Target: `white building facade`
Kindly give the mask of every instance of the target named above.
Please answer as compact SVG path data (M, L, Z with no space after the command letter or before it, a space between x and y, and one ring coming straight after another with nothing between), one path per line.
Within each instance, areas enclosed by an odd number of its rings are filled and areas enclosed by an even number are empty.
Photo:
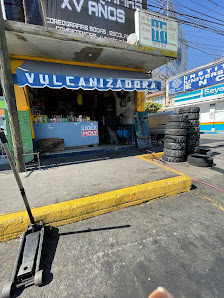
M180 107L192 105L196 105L200 107L200 131L206 133L224 133L224 59L220 59L220 60L186 72L174 77L171 77L167 82L166 99L166 107Z

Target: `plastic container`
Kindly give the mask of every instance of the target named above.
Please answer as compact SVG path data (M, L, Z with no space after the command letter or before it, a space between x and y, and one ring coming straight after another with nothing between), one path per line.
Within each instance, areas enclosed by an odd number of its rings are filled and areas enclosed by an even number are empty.
M50 122L49 121L49 119L47 115L42 115L42 119L44 123Z
M37 119L37 123L43 123L43 120L42 115L37 115L36 118Z
M37 123L37 120L36 115L32 115L32 119L33 123Z

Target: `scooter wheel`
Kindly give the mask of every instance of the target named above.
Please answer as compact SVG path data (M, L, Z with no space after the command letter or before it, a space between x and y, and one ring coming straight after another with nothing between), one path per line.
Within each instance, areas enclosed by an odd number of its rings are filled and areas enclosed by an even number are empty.
M13 283L9 283L7 284L3 287L2 294L2 298L10 298L12 293Z
M43 270L40 270L36 272L34 278L34 285L37 286L41 286L42 284Z

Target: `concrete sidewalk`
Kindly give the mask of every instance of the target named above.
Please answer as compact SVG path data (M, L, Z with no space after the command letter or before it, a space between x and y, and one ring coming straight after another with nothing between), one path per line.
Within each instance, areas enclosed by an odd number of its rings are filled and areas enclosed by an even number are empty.
M44 169L45 170L22 173L21 177L30 205L33 209L35 220L42 220L47 224L58 225L76 221L147 201L155 198L162 197L190 190L191 184L190 178L167 168L162 167L151 161L143 156L136 156L129 152L129 156L125 156L126 153L120 154L118 158L100 157L94 156L88 160L86 156L82 161L76 162L58 163ZM26 212L19 210L24 210L23 202L17 185L14 177L11 171L0 172L1 196L0 235L0 240L4 240L16 237L22 233L26 228L29 222Z

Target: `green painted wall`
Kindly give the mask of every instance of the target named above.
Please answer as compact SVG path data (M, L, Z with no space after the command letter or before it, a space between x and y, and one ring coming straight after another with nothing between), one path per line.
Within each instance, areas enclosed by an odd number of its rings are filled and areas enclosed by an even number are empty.
M25 111L18 111L18 115L19 119L21 133L22 139L23 149L24 153L32 153L33 151L33 146L31 129L30 122L30 117L29 110ZM9 118L7 110L5 110L6 124L7 134L9 149L10 147L11 152L13 152L13 147L11 133L9 122ZM25 161L26 163L32 161L34 158L33 154L29 156L25 156Z

